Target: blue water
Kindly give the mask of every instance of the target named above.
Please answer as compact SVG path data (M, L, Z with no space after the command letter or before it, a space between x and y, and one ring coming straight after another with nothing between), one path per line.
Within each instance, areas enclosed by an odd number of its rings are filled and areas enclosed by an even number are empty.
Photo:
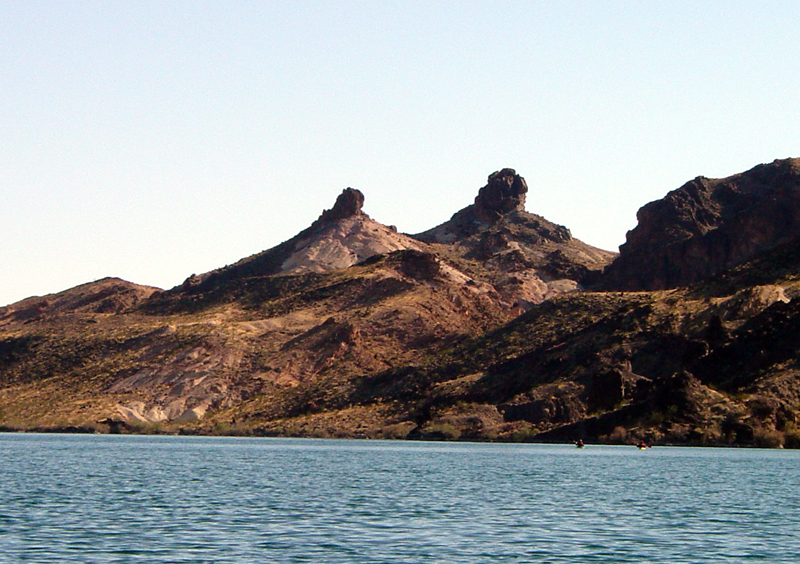
M696 563L711 562L800 562L800 451L673 448L589 447L583 450L563 446L218 438L0 434L0 563L70 563L455 563L517 562L568 563L601 562Z

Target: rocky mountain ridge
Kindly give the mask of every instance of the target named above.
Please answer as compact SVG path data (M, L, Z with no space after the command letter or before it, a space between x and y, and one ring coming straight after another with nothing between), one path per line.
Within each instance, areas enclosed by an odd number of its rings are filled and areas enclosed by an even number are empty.
M796 296L800 294L800 241L792 231L798 173L796 158L759 167L728 179L693 181L640 211L640 223L619 256L575 240L567 229L523 210L529 187L512 168L492 173L474 201L443 224L418 235L405 235L368 218L361 192L349 188L311 226L283 244L165 291L108 279L0 308L0 424L1 428L359 437L630 442L634 440L688 444L800 445L800 365L797 360ZM648 285L673 289L631 292Z

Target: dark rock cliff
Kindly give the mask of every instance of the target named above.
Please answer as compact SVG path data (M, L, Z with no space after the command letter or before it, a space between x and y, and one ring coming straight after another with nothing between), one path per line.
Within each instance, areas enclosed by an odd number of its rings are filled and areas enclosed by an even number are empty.
M785 159L757 166L749 171L722 179L696 178L661 199L643 206L637 214L638 226L627 234L627 242L620 247L620 256L606 268L600 287L604 289L633 291L667 289L686 285L711 277L795 238L800 234L800 159Z

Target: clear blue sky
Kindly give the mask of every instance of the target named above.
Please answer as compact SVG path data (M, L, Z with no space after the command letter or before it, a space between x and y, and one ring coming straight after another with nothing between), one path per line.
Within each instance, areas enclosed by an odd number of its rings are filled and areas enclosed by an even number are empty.
M531 188L526 209L568 227L578 239L614 251L635 224L635 210L696 176L723 177L775 159L800 156L800 1L629 1L290 2L202 1L0 1L0 305L61 290L110 275L163 288L273 246L308 226L349 185L366 193L365 212L410 234L435 226L471 202L489 173L504 167L516 168Z

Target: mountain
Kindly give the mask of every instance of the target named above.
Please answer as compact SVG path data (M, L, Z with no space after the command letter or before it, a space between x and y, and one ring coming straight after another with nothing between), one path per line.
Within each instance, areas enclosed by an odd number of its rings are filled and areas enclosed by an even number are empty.
M61 314L81 312L90 313L120 313L140 304L155 293L160 291L159 288L136 285L117 278L106 278L95 282L78 286L68 291L44 297L34 297L0 308L0 330L21 323L28 323Z
M230 297L245 280L266 276L279 276L329 272L349 267L376 255L402 250L413 250L436 255L442 261L475 281L490 284L508 306L518 313L534 304L556 295L581 289L583 284L596 279L617 254L592 247L572 237L568 229L524 211L526 183L513 169L504 169L489 176L487 185L480 189L474 204L456 213L450 221L421 234L405 235L372 219L363 212L364 196L360 191L347 187L338 198L333 208L325 211L310 227L282 244L220 269L188 278L183 285L167 293L185 303L186 296L203 296L207 299L214 295Z
M355 377L429 361L441 351L508 321L524 309L517 286L495 288L493 270L525 277L524 267L513 260L497 261L503 250L475 259L458 252L448 253L445 245L405 235L372 219L363 211L364 195L349 187L310 227L282 244L222 268L188 278L184 283L166 292L113 280L98 281L48 297L27 299L0 312L0 384L0 422L11 428L28 425L71 426L104 420L114 427L135 424L183 424L209 419L208 415L256 419L284 418L326 403L324 398L307 399L320 390L331 396L350 386ZM541 223L523 224L512 230L502 226L527 216L515 207L498 213L474 232L498 233L509 247L519 248L518 237L530 255L539 243L540 255L577 245L565 229L547 223L545 228L559 231L561 239L555 242L534 235ZM577 289L577 282L568 278L569 259L560 258L567 272L549 278L548 296Z
M363 193L348 187L314 224L283 244L208 273L193 276L167 292L110 278L0 309L0 427L7 429L446 439L620 442L800 447L800 364L797 359L800 282L800 243L793 225L798 160L789 158L723 180L698 179L644 207L619 256L573 239L568 230L524 210L528 186L512 168L492 173L472 203L443 224L417 235L405 235L366 216Z

